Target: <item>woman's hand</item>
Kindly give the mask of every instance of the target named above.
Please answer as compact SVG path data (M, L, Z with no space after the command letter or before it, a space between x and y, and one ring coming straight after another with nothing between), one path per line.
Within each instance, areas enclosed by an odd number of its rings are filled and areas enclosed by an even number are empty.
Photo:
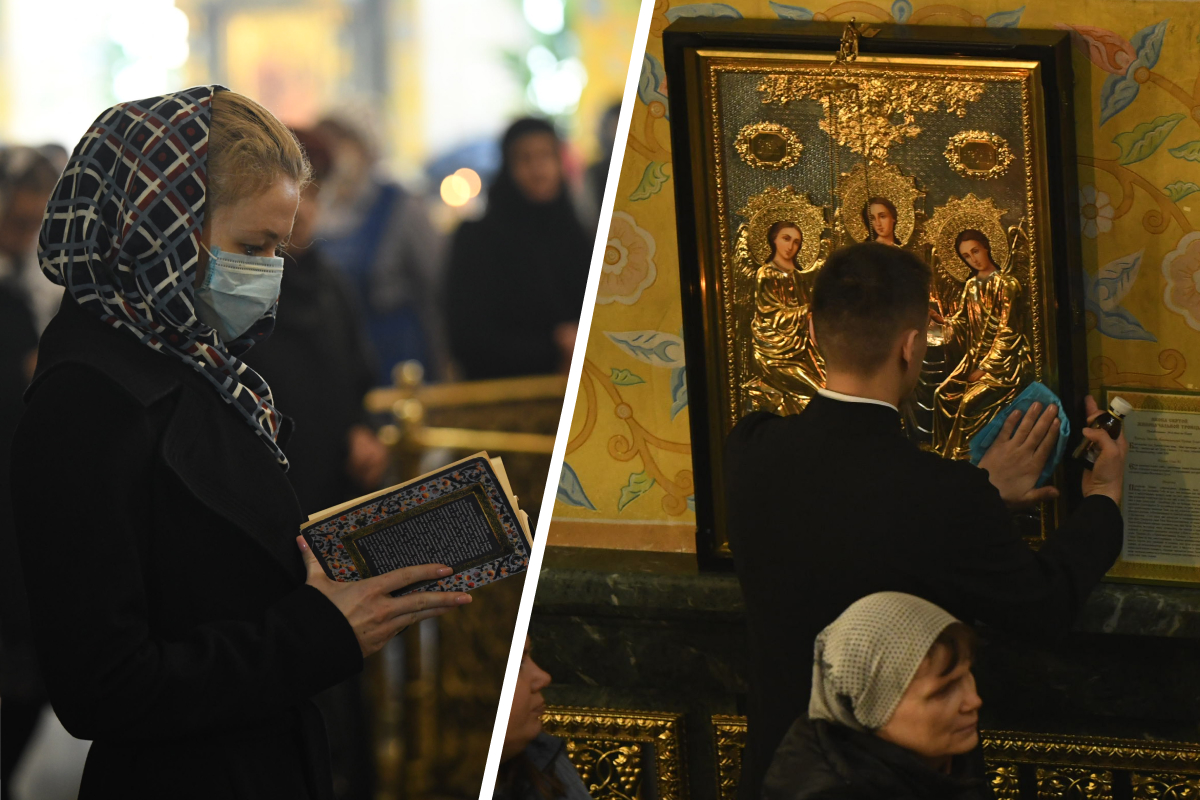
M453 571L444 565L430 564L400 569L360 581L344 583L329 579L301 535L297 540L308 570L306 584L314 587L328 598L348 620L358 640L364 658L378 651L399 632L415 622L441 615L454 608L471 602L471 596L464 593L425 591L417 592L401 597L392 597L390 593L418 582L446 577Z

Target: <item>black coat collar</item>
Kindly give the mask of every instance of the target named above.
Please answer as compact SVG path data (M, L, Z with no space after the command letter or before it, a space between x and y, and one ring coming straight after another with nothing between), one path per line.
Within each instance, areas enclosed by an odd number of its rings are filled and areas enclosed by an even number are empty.
M901 415L893 408L875 403L867 403L843 401L816 394L801 413L806 422L839 427L851 426L870 433L891 433L902 435Z

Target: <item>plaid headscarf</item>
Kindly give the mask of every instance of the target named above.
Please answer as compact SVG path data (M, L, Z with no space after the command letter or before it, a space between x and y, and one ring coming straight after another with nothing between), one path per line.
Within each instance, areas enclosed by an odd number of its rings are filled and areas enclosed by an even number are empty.
M194 282L201 252L199 242L205 214L207 149L213 94L226 87L213 85L116 105L101 114L77 145L49 203L38 243L43 273L66 290L83 307L113 327L136 336L143 345L180 359L199 372L254 430L286 471L289 462L276 442L281 420L267 382L237 357L270 334L276 318L274 306L239 339L224 343L214 330L196 317L194 301Z

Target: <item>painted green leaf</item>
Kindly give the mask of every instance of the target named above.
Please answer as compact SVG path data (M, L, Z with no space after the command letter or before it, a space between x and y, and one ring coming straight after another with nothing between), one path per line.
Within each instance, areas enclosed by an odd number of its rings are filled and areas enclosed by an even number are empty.
M1166 186L1165 190L1169 198L1173 202L1177 202L1187 196L1200 190L1200 186L1193 182L1187 182L1180 180Z
M632 201L639 201L648 199L659 192L670 177L667 169L669 165L664 162L655 161L650 163L645 170L642 178L637 188L628 198Z
M1180 113L1159 117L1152 121L1139 124L1131 131L1119 134L1112 141L1122 149L1118 162L1123 165L1128 165L1145 159L1158 149L1185 115Z
M1200 161L1200 141L1193 141L1169 150L1170 154L1177 158L1192 161Z
M655 484L655 480L644 472L633 473L629 476L628 485L622 487L617 507L618 511L622 511L629 504L641 496Z
M613 367L611 371L610 379L615 385L626 386L641 384L645 383L644 379L627 369L620 369Z

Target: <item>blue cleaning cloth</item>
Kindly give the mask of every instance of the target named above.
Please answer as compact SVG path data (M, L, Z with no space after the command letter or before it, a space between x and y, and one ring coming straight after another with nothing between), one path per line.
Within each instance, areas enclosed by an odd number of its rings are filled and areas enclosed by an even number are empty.
M977 465L996 438L1005 420L1014 410L1019 409L1026 413L1033 402L1041 402L1043 409L1052 404L1057 406L1060 426L1055 451L1048 460L1036 484L1038 488L1048 482L1064 455L1070 434L1070 426L1061 401L1052 391L1039 382L1033 382L1005 409L998 414L970 440L971 463Z

